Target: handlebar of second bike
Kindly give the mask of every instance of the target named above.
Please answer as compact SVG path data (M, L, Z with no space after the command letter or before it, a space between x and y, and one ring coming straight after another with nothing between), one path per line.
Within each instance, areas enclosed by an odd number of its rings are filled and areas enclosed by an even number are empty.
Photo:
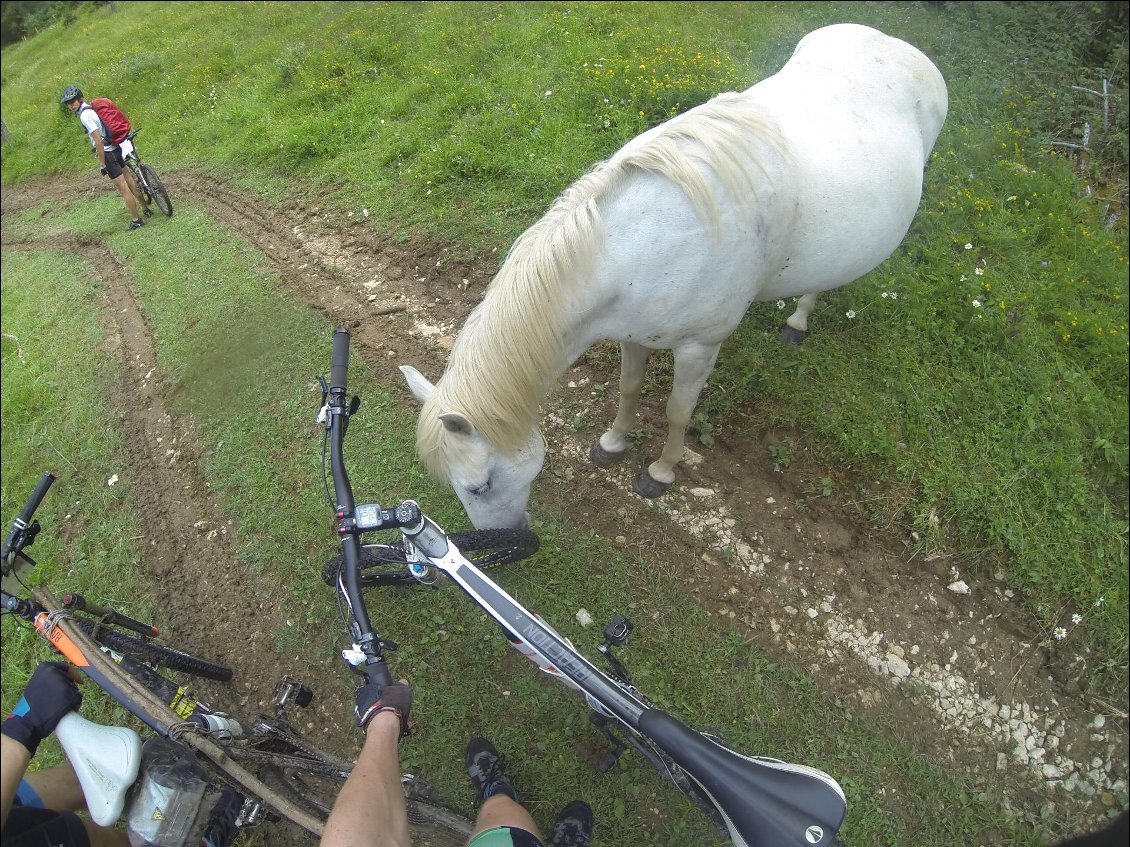
M26 538L28 529L32 526L34 514L56 478L51 472L44 472L20 513L13 523L0 549L0 558L6 562L9 556L13 551L18 552L30 542Z
M344 437L351 405L346 397L350 334L346 328L339 328L334 333L328 396L326 408L331 470L336 504L335 510L342 547L344 565L341 572L340 585L353 619L349 627L357 647L365 656L363 674L368 681L384 685L393 681L387 662L383 656L384 644L373 630L361 591L359 579L361 552L359 534L353 526L354 498L351 485L344 461Z

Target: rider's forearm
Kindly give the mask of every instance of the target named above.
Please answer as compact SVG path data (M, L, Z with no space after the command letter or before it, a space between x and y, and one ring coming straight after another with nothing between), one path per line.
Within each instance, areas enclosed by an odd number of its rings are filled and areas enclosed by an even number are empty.
M5 735L0 737L0 829L6 823L20 782L31 760L31 754L23 744Z
M399 715L392 710L377 714L368 725L365 742L354 768L339 794L325 828L320 847L411 847L404 794L401 786L399 758L397 746L401 728Z
M95 155L98 160L100 168L106 168L105 151L105 144L99 132L96 130L91 133L92 140L94 143Z

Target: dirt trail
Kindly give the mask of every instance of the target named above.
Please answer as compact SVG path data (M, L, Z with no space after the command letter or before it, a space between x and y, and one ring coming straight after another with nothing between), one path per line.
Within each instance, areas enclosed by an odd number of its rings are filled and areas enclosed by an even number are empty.
M546 404L547 465L533 495L653 565L684 580L700 606L727 620L764 653L807 672L821 688L845 701L925 756L967 775L972 787L1003 796L1016 815L1030 820L1079 814L1094 821L1127 790L1127 703L1101 703L1079 689L1085 656L1045 650L1043 634L1004 583L1004 574L962 573L955 558L911 559L905 531L862 524L848 504L812 495L812 481L828 472L797 463L776 471L766 450L777 434L740 435L739 424L680 468L679 483L659 501L646 501L631 493L631 478L662 437L664 397L647 397L641 408L650 441L618 469L597 471L587 460L588 447L613 414L616 370L607 350L595 348L571 369ZM453 264L443 250L426 245L391 246L367 227L310 206L272 207L190 170L166 178L175 203L198 205L269 259L293 298L352 328L355 347L368 364L399 386L398 364L412 363L434 379L466 314L477 304L494 268ZM250 704L265 698L273 681L261 672L280 663L275 645L260 637L234 647L224 636L194 630L194 619L235 619L249 611L265 617L264 634L283 624L272 601L277 589L234 563L230 526L221 521L198 469L200 446L189 422L175 419L163 408L163 380L155 364L153 339L112 254L100 244L51 243L77 253L92 266L106 293L108 333L127 378L116 401L137 467L131 471L155 506L144 516L159 578L184 599L172 628L207 655L221 657L237 668ZM91 178L56 178L3 189L3 217L52 199L63 201L104 186ZM349 702L339 674L287 655L288 669L327 693L322 702ZM221 573L236 607L219 611L205 586ZM322 708L327 735L350 737L339 710ZM861 488L858 498L884 495Z

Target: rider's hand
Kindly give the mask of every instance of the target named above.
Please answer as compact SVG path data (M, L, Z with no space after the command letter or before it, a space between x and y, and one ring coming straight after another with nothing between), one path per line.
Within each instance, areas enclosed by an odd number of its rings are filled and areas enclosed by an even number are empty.
M107 173L107 169L104 165L99 168L100 175L101 175L105 176Z
M355 698L356 705L355 710L360 728L364 730L375 715L382 711L393 711L399 716L401 729L400 737L408 736L410 728L410 714L412 702L412 688L405 683L382 685L375 682L367 682L358 689Z
M68 713L78 708L82 700L82 695L70 672L70 665L64 662L41 663L30 678L21 698L0 728L0 732L23 745L34 756L39 743L53 732L62 718Z

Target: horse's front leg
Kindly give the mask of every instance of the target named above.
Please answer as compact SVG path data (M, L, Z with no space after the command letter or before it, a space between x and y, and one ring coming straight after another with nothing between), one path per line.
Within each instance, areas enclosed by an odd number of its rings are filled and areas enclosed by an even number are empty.
M681 461L684 452L685 432L704 385L715 364L721 345L709 345L695 344L675 349L674 354L674 386L667 403L668 435L664 449L659 459L637 475L634 486L637 493L644 497L653 498L660 496L675 479L674 467Z
M796 310L786 321L786 325L782 327L779 333L781 340L789 344L798 345L805 339L807 332L807 320L814 308L817 301L818 294L814 292L799 297Z
M606 467L622 459L628 447L627 436L634 426L647 361L651 351L637 344L625 342L620 344L621 352L621 373L619 385L619 404L617 414L611 428L602 435L590 451L590 460L599 466Z

